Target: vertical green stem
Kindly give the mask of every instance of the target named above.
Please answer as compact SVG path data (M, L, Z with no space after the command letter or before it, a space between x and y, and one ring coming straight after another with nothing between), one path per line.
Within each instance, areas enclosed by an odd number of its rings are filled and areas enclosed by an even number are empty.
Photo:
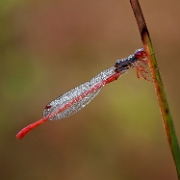
M157 96L160 109L165 129L166 134L171 151L173 157L177 172L178 176L178 179L180 180L180 151L178 142L174 126L173 121L169 107L164 88L163 83L158 66L152 43L150 37L145 21L143 15L140 5L138 1L139 0L130 0L139 29L142 41L145 49L149 58L148 64L154 81L154 84Z

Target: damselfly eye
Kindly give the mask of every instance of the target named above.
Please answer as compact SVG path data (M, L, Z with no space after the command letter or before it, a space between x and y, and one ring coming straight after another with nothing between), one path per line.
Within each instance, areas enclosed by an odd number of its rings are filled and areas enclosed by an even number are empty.
M135 51L135 54L134 54L136 58L137 59L141 59L146 58L147 54L146 56L146 53L143 48L141 49L137 49L139 50Z

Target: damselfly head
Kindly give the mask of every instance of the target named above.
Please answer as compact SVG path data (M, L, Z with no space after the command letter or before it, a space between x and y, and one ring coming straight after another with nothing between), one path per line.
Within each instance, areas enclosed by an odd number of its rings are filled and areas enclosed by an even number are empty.
M137 59L142 60L146 60L147 59L147 55L143 48L136 50L134 54L136 58Z

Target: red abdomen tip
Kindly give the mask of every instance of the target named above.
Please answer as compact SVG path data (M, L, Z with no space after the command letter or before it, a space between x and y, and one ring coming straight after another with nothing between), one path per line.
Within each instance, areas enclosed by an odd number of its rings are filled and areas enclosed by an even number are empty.
M24 128L18 133L17 132L16 138L20 140L21 139L30 131L40 125L44 123L48 120L48 116L46 117L45 117L29 125Z
M17 133L16 138L19 140L23 138L23 137L31 130L27 129L27 127L23 128L20 132Z

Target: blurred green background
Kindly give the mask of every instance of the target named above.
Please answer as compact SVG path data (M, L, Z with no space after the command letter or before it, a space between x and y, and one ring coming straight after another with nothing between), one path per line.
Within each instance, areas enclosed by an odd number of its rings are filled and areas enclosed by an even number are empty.
M114 65L116 60L126 57L142 46L136 22L129 1L121 0L98 0L94 1L78 0L74 1L70 0L33 0L0 0L0 59L1 65L0 78L1 82L0 94L1 98L0 119L0 180L38 180L42 179L49 180L120 180L146 180L159 179L168 180L177 179L175 168L165 135L154 89L153 83L136 78L135 69L131 70L116 81L106 86L101 92L88 106L78 113L66 119L47 123L30 132L25 138L20 141L16 140L15 136L17 132L27 125L41 118L43 109L48 102L79 84L89 80L101 71ZM163 0L155 1L145 0L141 4L154 46L172 113L178 137L180 136L179 108L180 104L180 79L180 35L180 1L171 1Z

